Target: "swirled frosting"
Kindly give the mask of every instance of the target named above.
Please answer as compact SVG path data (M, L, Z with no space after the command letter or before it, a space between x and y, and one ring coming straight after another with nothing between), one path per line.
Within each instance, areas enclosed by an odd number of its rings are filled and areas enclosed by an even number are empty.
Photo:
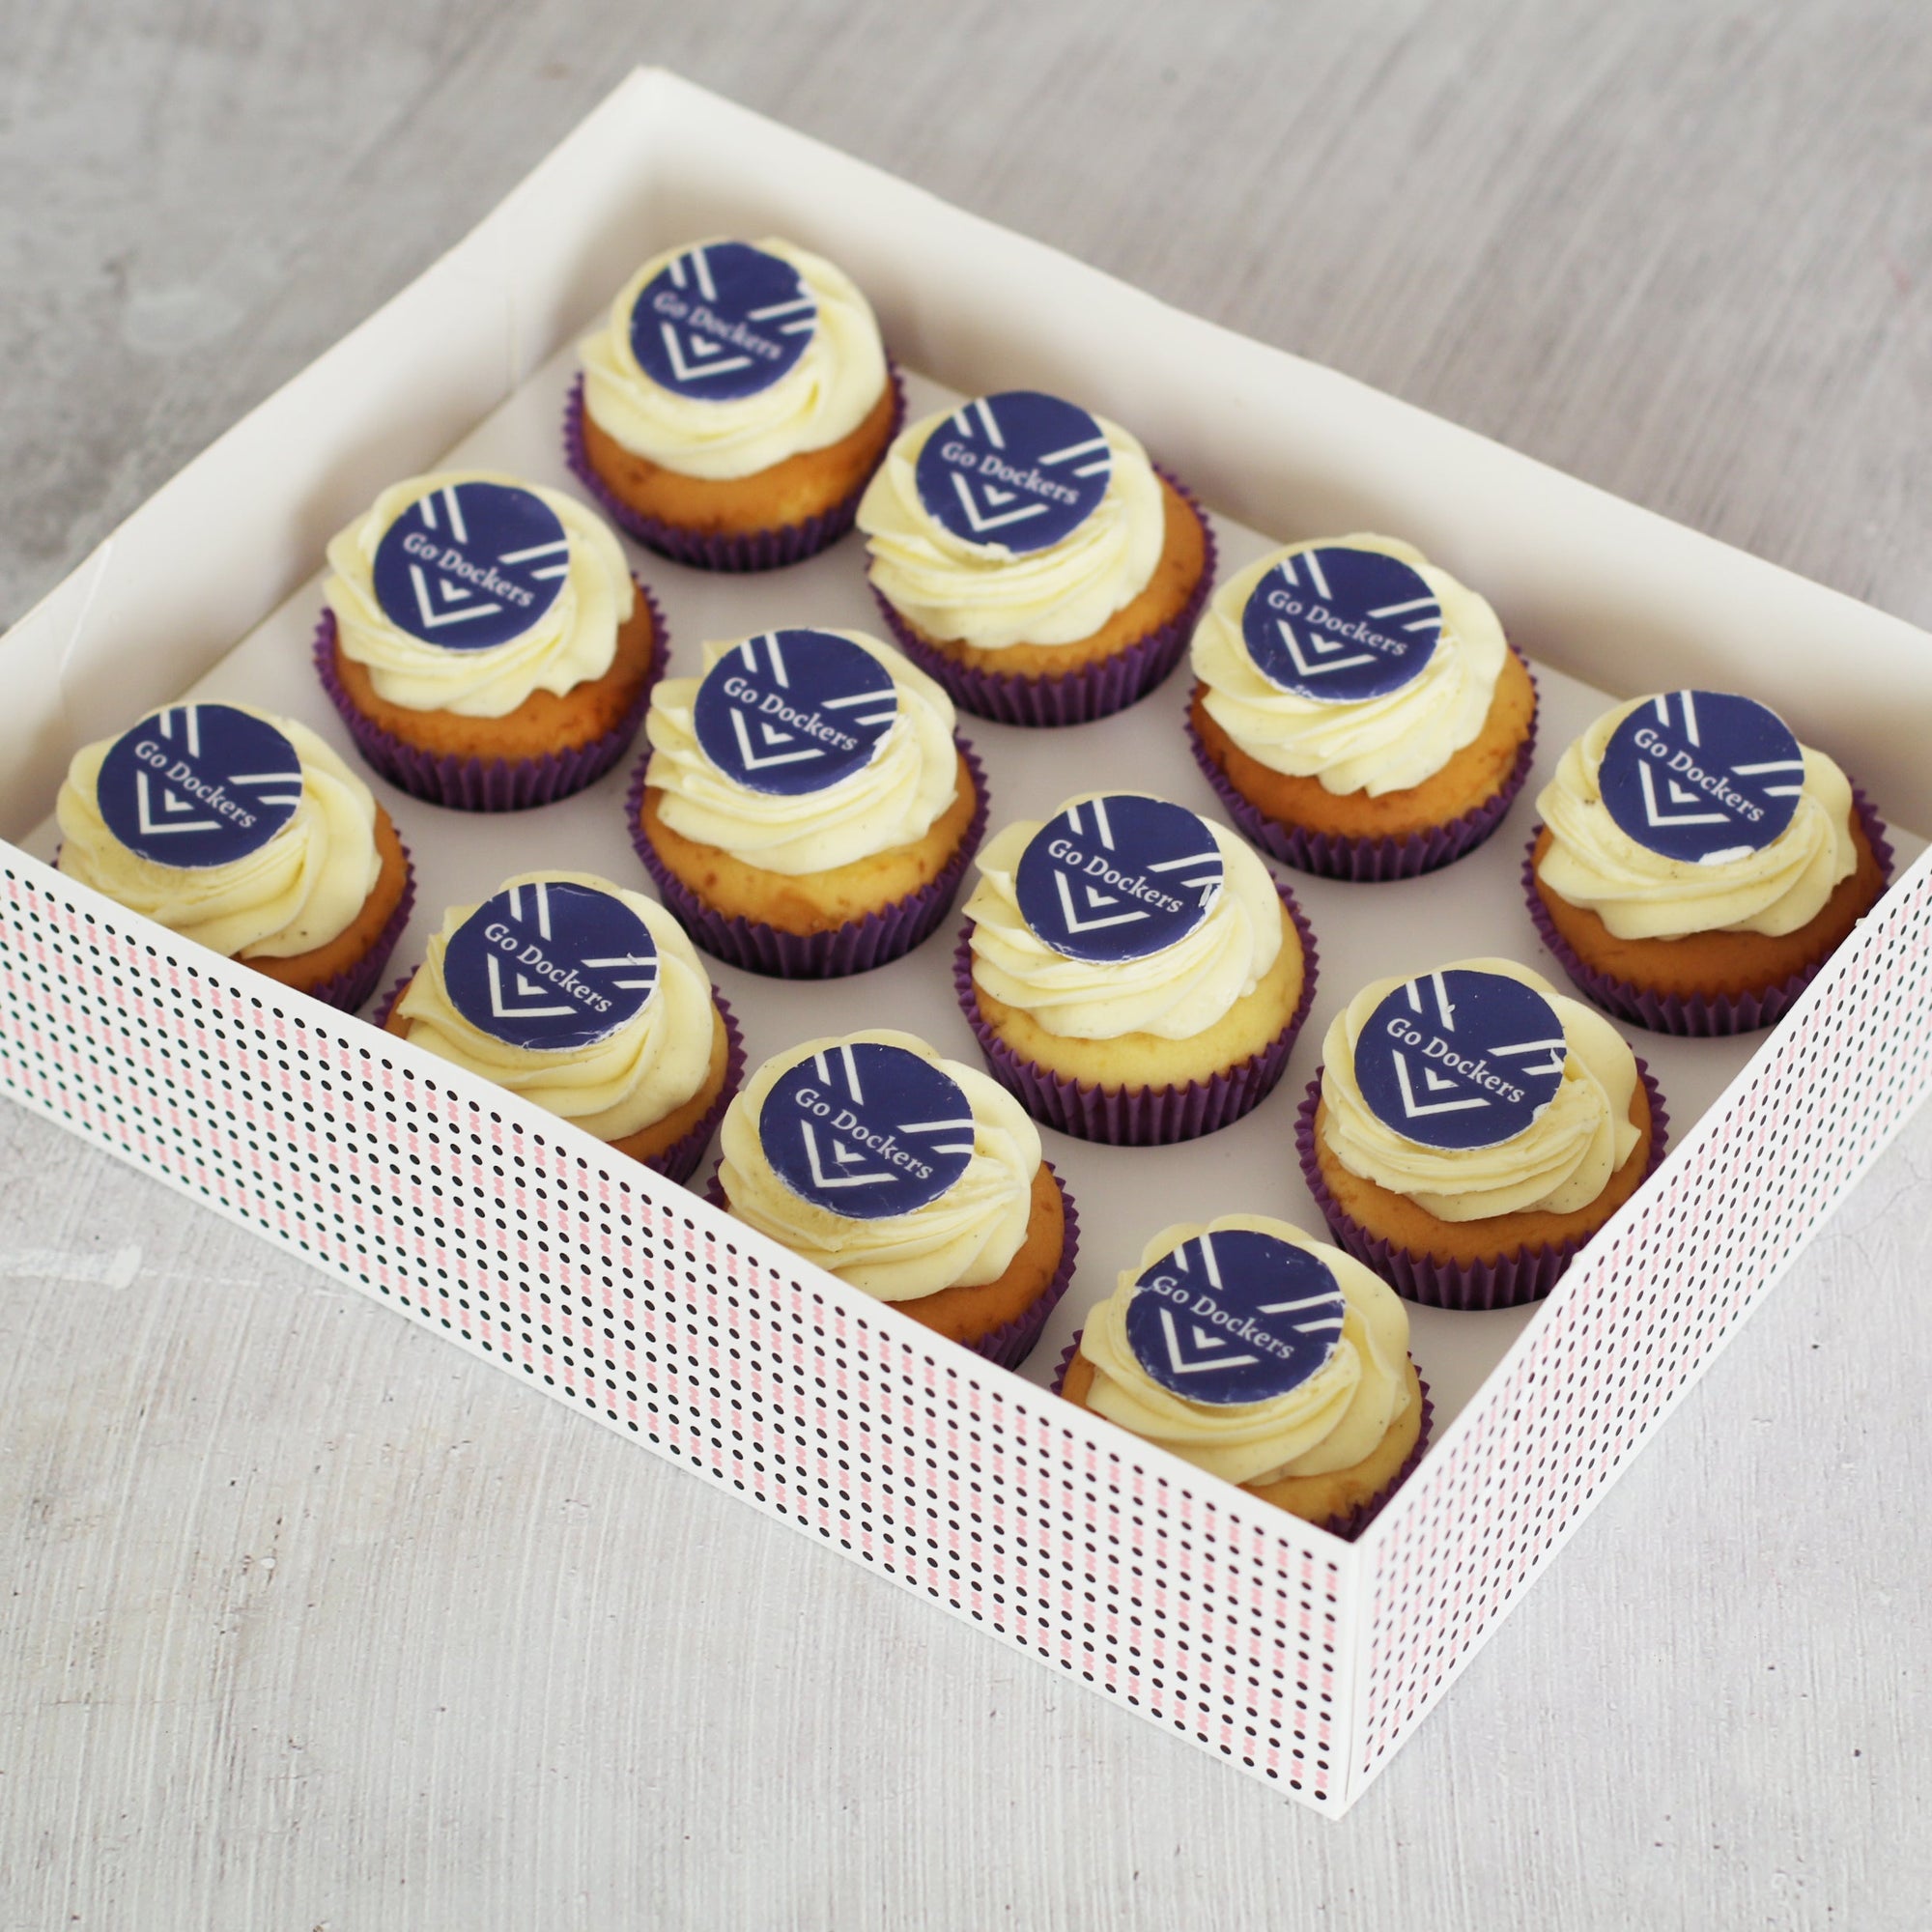
M645 782L661 790L660 814L669 829L695 841L721 849L752 866L789 877L818 873L917 841L955 801L959 780L953 705L940 685L889 646L855 630L833 633L866 651L885 668L896 689L897 716L864 767L822 790L786 794L758 792L724 774L703 753L693 715L702 678L668 678L656 687L645 724L651 753ZM746 640L706 641L702 648L706 671Z
M367 786L323 740L301 724L250 706L232 705L274 725L295 749L302 773L301 799L287 822L256 851L226 865L182 869L146 859L119 842L99 812L97 781L114 739L89 744L75 753L57 799L61 870L188 939L233 958L287 958L312 951L337 938L360 913L376 885L383 865L375 841L377 805Z
M1367 533L1289 546L1258 558L1219 588L1197 628L1191 646L1194 674L1207 687L1204 707L1239 749L1266 768L1289 776L1316 778L1330 794L1364 792L1371 796L1410 788L1434 775L1481 733L1508 650L1501 626L1489 603L1402 541ZM1330 547L1384 553L1412 567L1438 600L1442 621L1439 642L1415 679L1391 694L1349 703L1321 702L1282 689L1261 673L1243 640L1243 619L1249 598L1269 571L1285 558Z
M330 570L323 593L336 619L338 646L345 656L364 666L380 697L410 710L439 710L475 718L503 718L540 689L559 696L609 671L615 655L618 629L634 614L636 591L622 550L604 521L570 497L491 470L453 470L406 479L384 491L370 510L336 535L327 549ZM445 649L411 635L388 618L375 591L376 553L393 523L430 492L471 481L528 491L560 519L569 544L569 570L559 593L528 630L495 646L474 650Z
M1618 825L1604 802L1598 777L1609 740L1627 716L1654 699L1640 696L1605 714L1566 749L1553 778L1539 796L1538 810L1553 840L1537 867L1540 878L1568 903L1595 911L1612 935L1621 939L1673 938L1719 930L1780 936L1804 925L1821 912L1837 885L1857 868L1857 853L1851 831L1854 795L1847 776L1828 754L1804 746L1804 787L1786 830L1763 848L1713 864L1670 859L1640 844Z
M626 449L677 473L712 481L741 478L762 471L794 455L837 443L856 430L877 403L888 379L886 356L872 311L852 280L827 260L784 241L765 238L753 245L791 265L817 304L817 327L799 360L781 379L750 395L718 400L680 395L654 381L638 362L631 342L632 312L642 290L688 246L667 250L645 263L616 295L606 327L585 338L578 348L584 374L584 408L597 425Z
M1257 1485L1346 1469L1367 1459L1409 1406L1406 1312L1391 1289L1352 1258L1276 1219L1231 1214L1204 1224L1179 1224L1149 1240L1136 1266L1121 1274L1116 1292L1090 1314L1079 1347L1095 1371L1086 1406L1227 1482ZM1227 1230L1251 1230L1277 1237L1317 1256L1332 1273L1346 1302L1342 1337L1326 1362L1305 1382L1280 1397L1241 1404L1192 1403L1163 1387L1146 1372L1127 1339L1126 1315L1140 1276L1187 1240Z
M780 1077L814 1054L843 1042L834 1039L811 1040L778 1055L760 1066L727 1109L721 1134L720 1183L734 1215L864 1292L888 1302L918 1299L953 1286L982 1286L1003 1276L1025 1240L1032 1210L1032 1188L1042 1156L1038 1131L1015 1099L980 1071L943 1058L915 1037L895 1031L871 1030L843 1037L844 1042L876 1041L916 1053L951 1078L966 1095L974 1123L972 1154L959 1178L939 1197L905 1214L867 1220L843 1216L806 1201L777 1175L763 1149L757 1128L765 1099Z
M1323 1045L1324 1139L1334 1155L1350 1172L1408 1198L1442 1222L1463 1223L1523 1210L1573 1211L1594 1202L1638 1143L1639 1130L1629 1119L1638 1075L1633 1051L1607 1020L1592 1009L1556 991L1543 977L1508 959L1477 958L1454 962L1455 967L1512 978L1545 997L1560 1021L1567 1048L1561 1081L1552 1099L1520 1133L1493 1147L1441 1151L1408 1139L1380 1120L1366 1102L1355 1077L1355 1041L1385 997L1406 982L1401 977L1379 980L1363 988L1330 1024Z
M1015 875L1023 855L1042 821L1015 821L987 841L976 860L980 877L963 910L970 923L975 980L992 998L1029 1013L1049 1035L1101 1040L1138 1032L1171 1039L1188 1039L1209 1029L1272 968L1282 946L1281 903L1266 868L1244 841L1212 821L1203 820L1224 859L1224 886L1207 916L1171 948L1140 958L1109 962L1081 961L1057 952L1032 930L1020 910ZM1066 803L1074 806L1099 794L1088 793Z
M442 975L448 942L479 907L473 904L449 909L397 1009L412 1042L478 1074L608 1141L620 1141L658 1122L691 1099L706 1081L714 1051L712 984L680 924L657 902L590 874L546 869L519 874L499 889L541 882L567 882L613 896L642 919L658 951L657 989L638 1013L607 1037L586 1046L559 1049L521 1047L488 1035L462 1015L451 999Z
M1002 543L972 543L948 530L922 503L916 476L921 451L952 412L941 412L911 426L895 440L861 501L856 521L867 538L870 581L898 611L926 634L986 650L1073 642L1091 635L1147 588L1166 543L1163 490L1140 442L1120 426L1095 416L1111 454L1111 472L1105 493L1093 512L1057 543L1018 555Z

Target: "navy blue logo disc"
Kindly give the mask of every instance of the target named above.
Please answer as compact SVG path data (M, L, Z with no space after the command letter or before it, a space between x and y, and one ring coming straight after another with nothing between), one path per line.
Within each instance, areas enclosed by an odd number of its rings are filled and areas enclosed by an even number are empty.
M795 268L782 259L741 242L721 242L691 248L678 255L641 290L633 308L629 336L636 360L652 381L678 394L708 400L726 400L753 394L773 384L798 362L817 327L817 303Z
M378 546L372 576L379 606L393 624L426 643L452 650L485 650L528 632L554 602L569 572L569 541L557 513L531 491L493 483L470 481L442 486L419 497L390 526Z
M915 471L917 489L925 511L956 537L978 545L1002 545L1013 553L1032 553L1058 542L1092 515L1104 497L1111 474L1112 456L1099 422L1085 411L1055 397L1033 391L1009 391L967 402L935 428L922 449Z
M276 726L244 711L215 702L173 706L152 715L121 737L107 753L98 779L97 801L106 828L125 847L153 862L179 868L208 868L242 859L262 847L288 822L302 798L303 779L296 748Z
M1503 975L1459 968L1424 975L1395 989L1379 1004L1356 1042L1354 1072L1363 1097L1378 1120L1412 1143L1449 1151L1496 1146L1522 1133L1554 1098L1562 1082L1568 1048L1559 1018L1548 1000L1523 982Z
M1201 923L1223 889L1225 868L1219 846L1208 825L1193 812L1164 801L1129 793L1110 793L1068 807L1036 833L1023 853L1014 876L1018 907L1029 928L1044 943L1068 958L1114 963L1152 955L1176 944Z
M1342 1337L1347 1304L1331 1268L1309 1251L1261 1231L1234 1229L1202 1234L1159 1260L1139 1275L1125 1317L1126 1341L1143 1368L1161 1386L1191 1401L1216 1405L1251 1404L1280 1397L1304 1383L1328 1362Z
M1599 775L1600 794L1616 824L1640 845L1675 861L1714 865L1747 856L1772 843L1788 827L1804 789L1804 762L1801 745L1776 713L1749 698L1722 693L1684 690L1657 696L1640 705L1621 722L1605 749Z
M659 971L658 950L643 920L617 896L572 882L541 881L510 886L478 908L447 941L442 966L445 988L455 1009L480 1031L514 1047L566 1051L603 1040L638 1015L655 993Z
M1353 703L1388 695L1412 682L1429 663L1441 638L1439 602L1419 574L1407 564L1382 553L1330 545L1286 557L1264 574L1247 599L1242 621L1244 643L1257 669L1279 689L1317 702Z
M849 1218L879 1219L907 1213L938 1198L962 1176L973 1154L975 1124L965 1093L947 1073L908 1049L878 1041L858 1040L822 1048L786 1071L772 1087L759 1113L759 1135L767 1159L783 1182L807 1202Z
M743 785L767 794L795 795L825 789L867 764L897 716L897 692L889 671L873 655L838 634L810 629L786 629L745 639L712 667L701 682L694 709L695 733L705 755L720 772Z

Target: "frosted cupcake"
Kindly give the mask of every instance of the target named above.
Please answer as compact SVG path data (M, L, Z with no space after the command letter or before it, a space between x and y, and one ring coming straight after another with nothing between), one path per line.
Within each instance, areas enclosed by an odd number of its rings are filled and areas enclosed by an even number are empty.
M1078 1221L1025 1113L984 1074L941 1057L912 1035L868 1031L791 1047L759 1066L724 1117L717 1192L733 1216L924 1325L1008 1367L1023 1360L1071 1277Z
M392 820L338 754L304 725L247 706L201 701L153 713L119 738L90 744L75 753L57 800L60 870L185 937L334 1007L351 1011L368 998L408 917L412 897L412 867Z
M696 1169L742 1072L743 1055L736 1025L675 920L657 903L587 873L540 871L518 874L481 905L452 908L429 943L423 964L393 995L384 1023L388 1031L528 1100L676 1181L685 1181Z
M1512 960L1477 957L1408 980L1378 980L1358 993L1329 1026L1319 1071L1298 1117L1298 1144L1303 1175L1342 1246L1415 1300L1455 1308L1498 1307L1547 1294L1584 1241L1630 1197L1663 1152L1667 1123L1657 1089L1625 1041L1602 1016Z
M325 614L314 644L318 673L366 761L392 784L436 804L479 810L521 809L553 801L586 786L616 761L632 739L668 647L652 600L632 580L618 541L602 520L567 496L491 471L452 471L411 478L393 486L329 544Z
M1459 859L1492 833L1525 780L1535 743L1536 688L1488 603L1406 544L1379 536L1356 535L1278 549L1246 567L1219 589L1194 634L1191 655L1196 681L1187 719L1196 758L1238 826L1270 855L1308 871L1359 881L1409 877Z
M1068 1400L1272 1505L1341 1535L1357 1534L1414 1465L1426 1445L1431 1412L1427 1390L1407 1353L1409 1322L1404 1306L1386 1285L1353 1259L1277 1219L1227 1214L1209 1223L1170 1226L1148 1242L1136 1266L1122 1272L1114 1295L1094 1308L1063 1367L1060 1392Z
M1606 713L1568 748L1537 805L1542 818L1525 874L1531 912L1546 942L1582 990L1613 1014L1661 1031L1693 1035L1732 1034L1769 1025L1782 1014L1887 886L1892 855L1880 819L1831 757L1800 744L1775 712L1746 696L1690 689L1633 700Z
M1213 574L1213 539L1192 497L1154 469L1141 444L1124 429L1061 399L1029 390L983 396L915 424L897 439L859 507L858 521L867 539L870 583L898 640L969 712L1012 724L1053 725L1103 717L1136 701L1166 676L1178 660Z
M617 294L607 326L579 345L582 374L572 393L566 418L566 451L573 468L621 526L640 541L685 563L722 570L762 570L810 556L848 529L861 494L902 418L902 401L870 309L853 282L832 263L781 240L717 240L667 251L646 262Z
M636 847L665 897L701 947L734 965L789 978L832 978L883 964L922 942L944 917L985 823L984 781L969 747L954 735L954 711L943 689L893 648L858 632L791 628L705 645L703 677L668 680L657 690L645 726L651 750L633 781L627 818Z
M1042 1122L1085 1138L1126 1145L1175 1142L1217 1130L1253 1109L1278 1082L1315 989L1314 941L1292 897L1234 834L1172 803L1128 791L1081 795L1045 822L1016 821L987 841L955 960L955 989L994 1074Z

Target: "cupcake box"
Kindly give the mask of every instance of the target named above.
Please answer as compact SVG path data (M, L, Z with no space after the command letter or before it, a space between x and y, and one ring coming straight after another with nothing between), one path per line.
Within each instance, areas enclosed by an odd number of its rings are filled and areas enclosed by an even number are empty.
M635 1437L1307 1804L1346 1809L1932 1081L1932 879L1916 828L1932 828L1932 641L1900 622L1649 515L1366 388L1183 314L660 72L637 73L454 250L188 467L0 641L11 702L1 727L0 1089L618 1432ZM1021 1372L1000 1371L805 1264L681 1189L479 1079L169 935L51 869L48 811L71 749L178 697L222 696L293 714L350 749L308 660L327 539L394 479L460 462L572 489L558 432L578 338L638 262L684 237L785 234L847 270L874 304L915 414L994 387L1063 392L1123 423L1213 511L1223 577L1282 540L1365 528L1400 533L1484 592L1535 669L1543 700L1536 771L1495 838L1439 874L1378 886L1285 874L1318 939L1321 979L1282 1084L1246 1119L1201 1143L1122 1149L1045 1136L1082 1215L1079 1271ZM1689 685L1751 692L1833 753L1884 811L1900 857L1893 888L1772 1034L1681 1040L1627 1029L1669 1101L1670 1155L1540 1305L1485 1314L1411 1310L1436 1434L1414 1476L1355 1544L1309 1528L1048 1395L1054 1366L1089 1310L1163 1224L1249 1210L1321 1228L1294 1156L1293 1122L1331 1013L1369 979L1499 952L1561 980L1524 910L1519 872L1539 785L1566 742L1613 697ZM416 860L416 915L395 956L412 961L443 906L480 898L519 867L568 866L648 890L623 824L629 758L574 799L502 819L444 810L374 781ZM987 774L992 822L1045 817L1078 790L1129 785L1224 817L1187 747L1184 671L1114 719L1050 733L964 720ZM976 1047L952 996L953 918L906 959L851 980L794 984L718 967L753 1062L796 1039L890 1023L966 1060ZM674 670L696 672L698 642L799 622L878 630L856 536L791 569L749 578L696 572L627 543L631 564L666 611Z

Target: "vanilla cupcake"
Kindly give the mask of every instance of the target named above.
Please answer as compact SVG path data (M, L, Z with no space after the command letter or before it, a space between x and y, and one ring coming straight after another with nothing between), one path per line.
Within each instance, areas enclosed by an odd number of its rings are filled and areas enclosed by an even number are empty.
M390 817L338 754L305 725L248 706L200 701L168 707L148 716L118 739L88 744L74 754L57 799L60 870L179 934L331 1006L352 1011L368 998L409 916L413 892L412 864Z
M1164 678L1177 661L1212 578L1214 546L1207 522L1187 493L1154 469L1141 444L1124 429L1061 399L1029 390L983 396L915 424L898 437L859 507L858 523L867 535L871 586L896 638L970 712L1014 724L1055 725L1100 718L1137 701Z
M860 632L790 628L705 645L703 677L668 680L657 689L645 726L651 752L634 779L626 811L634 843L664 895L700 946L733 965L788 978L829 978L866 970L900 956L926 937L947 913L986 818L983 779L943 690L898 652Z
M1536 973L1506 959L1477 957L1406 980L1378 980L1357 994L1328 1027L1322 1061L1298 1118L1298 1145L1303 1175L1342 1246L1415 1300L1455 1308L1498 1308L1547 1294L1581 1246L1635 1190L1665 1151L1667 1121L1656 1085L1620 1035L1594 1009L1559 994Z
M769 238L755 244L720 239L667 251L646 262L617 294L606 327L579 345L582 372L566 411L566 449L572 467L620 526L639 540L685 563L721 570L758 570L795 562L825 547L849 528L860 497L902 419L903 404L869 306L846 274L826 260L785 242Z
M480 811L522 809L561 798L590 783L621 757L668 654L663 625L650 597L631 578L619 542L601 519L569 497L491 471L454 470L414 477L392 486L329 543L325 613L313 647L318 673L367 762L392 784L434 803Z
M883 1030L806 1042L775 1056L755 1071L724 1119L716 1194L736 1218L919 1322L1009 1368L1024 1359L1071 1277L1077 1242L1077 1215L1041 1151L1037 1130L1011 1098L980 1072L943 1058L912 1035Z
M1081 1137L1127 1146L1174 1142L1214 1131L1247 1114L1276 1086L1314 993L1314 941L1293 898L1235 834L1169 802L1128 791L1075 797L1049 820L1009 824L985 844L955 960L955 990L991 1068L1038 1120Z
M654 901L589 874L552 870L520 873L480 905L451 908L429 944L422 966L394 991L383 1021L388 1031L530 1101L678 1182L693 1174L742 1074L743 1053L735 1022L674 919Z
M1421 1458L1432 1418L1427 1389L1408 1355L1407 1311L1384 1283L1350 1257L1276 1219L1238 1214L1165 1229L1147 1243L1137 1266L1122 1272L1115 1293L1093 1310L1062 1367L1058 1392L1077 1406L1293 1515L1345 1536L1356 1535Z
M1780 1016L1886 888L1892 853L1878 816L1831 756L1800 744L1776 713L1747 696L1689 689L1634 700L1608 711L1568 748L1537 805L1542 817L1525 872L1529 908L1543 937L1579 987L1612 1014L1661 1031L1692 1035L1730 1035L1769 1025Z
M1492 833L1526 778L1535 744L1536 692L1529 670L1508 644L1490 604L1406 544L1380 536L1357 535L1280 548L1249 565L1219 588L1193 636L1189 735L1198 762L1240 829L1274 857L1310 872L1359 881L1408 877L1458 860Z

